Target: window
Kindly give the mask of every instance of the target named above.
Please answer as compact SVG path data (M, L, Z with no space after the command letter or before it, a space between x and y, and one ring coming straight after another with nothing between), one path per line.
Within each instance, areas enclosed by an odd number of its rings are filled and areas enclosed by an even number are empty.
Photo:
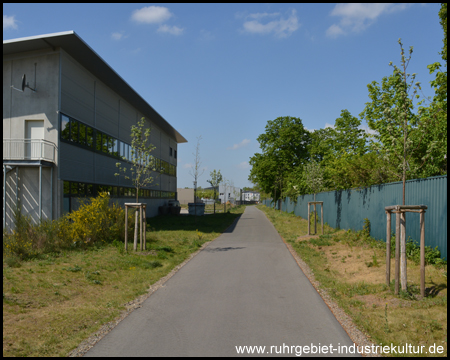
M173 150L171 146L170 148L169 155L172 156L173 154Z
M86 125L79 123L79 144L84 145L86 145Z
M78 193L78 185L79 184L75 183L72 182L70 187L71 189L70 193L72 194L70 195L77 195Z
M102 133L98 132L96 134L96 150L98 151L102 151Z
M70 138L70 128L69 124L70 120L67 116L63 115L61 117L61 139L68 140L69 142Z
M87 146L88 146L92 148L93 147L94 139L94 129L92 127L86 126L86 142Z
M174 153L174 157L176 160L177 156L177 150L175 150Z
M102 134L102 152L106 153L106 154L110 153L108 151L108 136L106 134Z
M70 195L70 182L68 181L64 181L64 195Z
M119 140L117 140L113 138L112 141L112 149L111 147L112 155L113 155L117 157L119 156L119 151L118 153L119 145Z
M70 136L70 140L73 142L78 142L78 123L76 120L72 119L70 119L70 129L71 127Z

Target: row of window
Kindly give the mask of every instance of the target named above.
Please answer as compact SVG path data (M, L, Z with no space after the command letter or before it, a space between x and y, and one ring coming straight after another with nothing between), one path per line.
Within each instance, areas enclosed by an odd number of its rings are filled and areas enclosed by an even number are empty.
M63 114L61 116L61 139L74 144L89 148L93 150L131 162L134 156L131 145L117 139ZM176 176L176 166L150 155L146 158L146 164L151 162L154 170L167 175ZM170 155L172 155L172 148L170 148ZM175 151L175 159L176 157L176 149Z
M89 196L96 196L102 192L108 192L111 197L136 197L136 189L130 187L110 186L76 182L64 181L64 197L76 196L80 197ZM145 189L139 189L139 198L165 198L175 199L176 194L175 192Z

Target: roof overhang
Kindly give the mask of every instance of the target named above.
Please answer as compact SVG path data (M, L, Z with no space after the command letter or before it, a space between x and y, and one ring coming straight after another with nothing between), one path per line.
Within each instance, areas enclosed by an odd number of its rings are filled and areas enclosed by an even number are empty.
M157 112L119 75L86 43L73 31L27 37L3 41L3 55L7 55L44 49L51 49L55 51L61 48L76 60L96 77L108 86L115 92L127 101L134 107L144 114L144 116L150 120L178 143L184 143L188 141L177 131Z

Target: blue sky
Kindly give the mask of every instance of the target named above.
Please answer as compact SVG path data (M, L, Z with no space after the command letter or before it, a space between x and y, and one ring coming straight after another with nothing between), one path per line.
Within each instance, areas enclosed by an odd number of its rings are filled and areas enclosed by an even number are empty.
M201 135L200 156L204 171L197 184L206 188L210 172L215 168L238 187L250 186L248 160L260 148L256 138L264 132L267 121L282 116L300 117L305 127L310 130L332 126L344 108L357 117L369 100L367 86L372 81L381 82L382 77L393 74L389 62L400 65L400 50L397 40L402 37L405 49L415 46L408 72L417 74L416 80L421 82L425 95L432 96L427 65L439 61L443 35L438 16L439 4L148 4L3 4L3 40L73 30L89 45L158 112L189 141L178 146L178 187L192 187L193 177L188 173L193 163L197 137Z

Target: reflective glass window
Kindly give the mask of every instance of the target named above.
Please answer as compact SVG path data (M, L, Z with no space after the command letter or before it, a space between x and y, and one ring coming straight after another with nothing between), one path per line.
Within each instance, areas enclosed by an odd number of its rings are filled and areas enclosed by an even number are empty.
M71 141L76 142L78 142L78 123L76 120L72 119L70 121L71 132L70 133L71 136L70 137Z
M102 133L101 133L97 131L96 134L96 150L98 151L102 151Z
M86 125L82 123L79 123L79 143L82 145L86 145L87 141L86 140Z
M86 126L86 145L92 148L93 147L94 139L94 129L92 127Z
M107 153L108 153L108 138L109 138L106 134L102 134L102 152Z
M114 138L113 137L112 151L112 155L113 155L117 157L119 156L119 140L118 140Z
M69 124L70 120L67 116L63 115L61 117L61 138L65 140L70 140L70 126Z
M77 195L78 193L78 183L71 182L71 195Z
M69 195L70 193L70 182L68 181L64 181L64 195Z
M77 183L78 185L78 195L82 196L85 195L86 191L85 190L85 184L83 183Z

